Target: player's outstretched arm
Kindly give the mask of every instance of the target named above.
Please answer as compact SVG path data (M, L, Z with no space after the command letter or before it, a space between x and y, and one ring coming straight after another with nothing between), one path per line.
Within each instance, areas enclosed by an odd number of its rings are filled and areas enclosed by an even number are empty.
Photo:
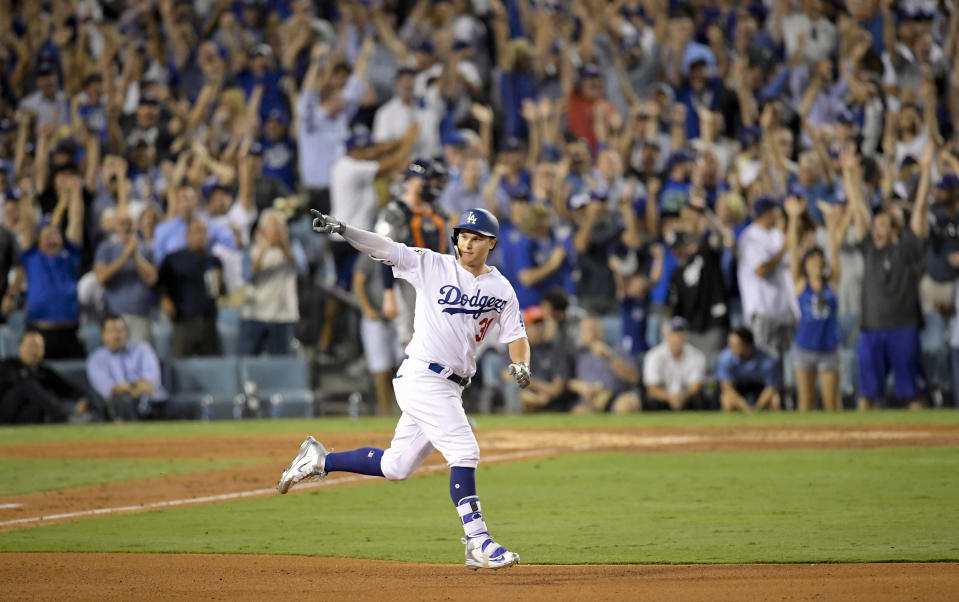
M508 366L508 372L514 379L519 387L523 389L529 386L530 382L531 373L529 365L530 359L530 346L526 337L512 341L508 345L509 356L513 363Z
M350 226L332 216L324 214L314 209L310 212L315 216L312 225L313 231L322 234L338 234L357 250L379 260L388 260L395 244L391 239L372 232Z

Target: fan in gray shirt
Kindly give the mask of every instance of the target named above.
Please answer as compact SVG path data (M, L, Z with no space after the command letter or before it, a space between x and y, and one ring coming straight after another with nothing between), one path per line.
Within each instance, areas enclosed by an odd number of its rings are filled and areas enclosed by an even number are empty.
M859 157L853 147L844 148L841 154L843 184L853 212L856 236L864 261L862 297L862 327L857 349L859 368L860 408L868 409L884 396L888 370L893 370L897 398L916 406L926 384L922 373L919 340L920 313L919 284L923 271L929 233L928 215L931 164L936 149L930 142L920 159L921 175L908 228L902 228L898 235L893 216L886 212L879 212L871 219L863 198Z

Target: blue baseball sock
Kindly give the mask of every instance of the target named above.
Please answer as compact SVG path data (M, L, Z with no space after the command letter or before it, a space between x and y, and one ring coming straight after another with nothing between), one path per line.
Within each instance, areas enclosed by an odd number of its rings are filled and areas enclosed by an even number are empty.
M475 478L475 468L459 467L453 466L450 471L450 494L459 515L462 521L465 535L471 538L484 538L482 548L485 552L490 545L496 545L495 549L491 550L490 557L496 557L504 553L505 549L495 543L488 531L476 491Z
M454 466L450 470L450 494L454 505L458 505L463 498L476 496L475 473L475 468Z
M365 447L346 452L330 453L325 458L325 468L327 472L341 471L373 476L384 477L380 463L385 450L369 447Z

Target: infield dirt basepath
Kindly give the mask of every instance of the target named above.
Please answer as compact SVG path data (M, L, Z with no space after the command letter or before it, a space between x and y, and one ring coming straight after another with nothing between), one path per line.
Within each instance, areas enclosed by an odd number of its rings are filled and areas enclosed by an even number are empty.
M292 556L93 554L0 554L0 598L20 600L94 599L99 600L253 600L307 599L326 600L645 600L805 600L854 601L915 600L927 601L954 600L959 587L959 564L691 565L633 565L565 566L522 565L497 572L472 572L460 566Z

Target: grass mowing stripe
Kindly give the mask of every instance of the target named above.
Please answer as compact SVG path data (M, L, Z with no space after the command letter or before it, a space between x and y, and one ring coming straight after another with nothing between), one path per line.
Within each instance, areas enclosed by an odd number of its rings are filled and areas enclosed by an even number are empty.
M810 413L802 414L785 412L750 415L709 412L692 412L676 413L666 412L625 415L596 414L592 415L542 414L516 416L494 415L475 416L480 428L519 428L672 427L711 427L864 425L898 425L959 424L959 412L948 410L931 410L918 412L887 410L874 412ZM240 421L145 423L0 427L0 445L53 441L110 440L174 437L218 436L236 436L250 434L318 434L336 432L392 431L396 423L394 417L365 417L358 419L342 417L324 417L313 419L252 420Z
M959 484L953 468L959 463L959 450L952 448L877 449L655 454L639 453L576 454L480 468L477 479L486 517L495 536L530 563L625 563L919 561L959 559L959 546L952 535L959 531ZM430 562L461 562L460 530L447 493L446 475L434 475L399 483L381 482L223 504L94 519L0 533L0 551L185 552L310 554Z
M122 459L44 459L0 458L0 498L31 493L64 489L99 483L155 477L234 467L263 461L259 459L200 460L195 459L142 460Z

